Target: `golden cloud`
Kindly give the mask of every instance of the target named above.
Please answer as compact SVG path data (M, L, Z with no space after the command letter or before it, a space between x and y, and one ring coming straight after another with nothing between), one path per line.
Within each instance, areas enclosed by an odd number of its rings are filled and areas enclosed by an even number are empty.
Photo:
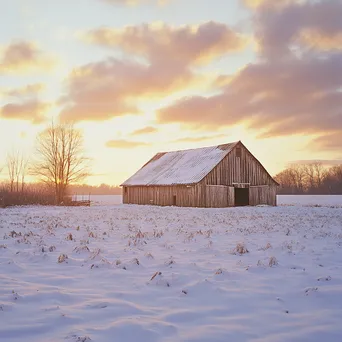
M203 64L211 62L215 58L243 49L246 45L247 39L224 24L211 21L200 25L175 27L165 24L146 24L138 26L130 26L123 29L101 28L90 31L85 36L86 41L90 43L112 48L119 48L128 53L138 55L144 57L153 64L160 63L166 61L170 64L178 65Z
M13 43L2 48L0 52L0 73L21 73L25 72L41 70L43 71L51 69L55 64L56 61L50 56L49 56L37 47L34 43L25 41Z
M41 102L37 100L28 100L20 103L9 103L3 106L0 110L0 117L4 119L13 120L22 120L29 121L33 124L38 124L43 123L46 119L45 115L47 111L51 105L48 103Z
M132 136L137 135L141 135L154 133L158 132L158 129L154 127L148 126L143 128L142 128L135 131L131 134Z
M35 96L45 90L46 88L45 84L40 83L36 83L34 84L30 84L23 87L17 88L13 88L6 90L3 92L5 96L12 97L18 97Z
M176 93L203 81L203 76L195 72L193 66L226 54L240 48L243 40L240 36L224 24L211 22L196 26L187 26L176 28L164 24L160 25L144 25L127 27L122 30L112 29L97 29L90 32L85 36L88 42L113 49L119 48L126 53L143 58L147 61L142 63L141 58L122 60L112 58L102 61L85 65L78 68L69 76L66 85L66 92L59 102L63 107L61 114L62 120L107 120L113 117L131 114L140 114L137 101L145 97L164 96Z
M324 59L317 57L300 60L296 59L282 61L250 64L234 76L229 85L222 88L220 94L208 97L196 96L181 99L167 107L163 108L158 112L157 116L159 123L180 123L189 128L202 130L223 127L243 122L250 127L259 130L259 135L265 137L293 134L314 134L320 132L325 133L338 130L342 133L342 91L342 73L336 73L336 70L342 70L342 54L334 54Z

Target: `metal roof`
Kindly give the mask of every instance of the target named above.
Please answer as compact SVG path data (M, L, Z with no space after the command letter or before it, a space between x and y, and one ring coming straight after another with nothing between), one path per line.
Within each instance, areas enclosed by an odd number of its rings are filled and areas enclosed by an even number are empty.
M164 185L186 185L198 183L223 160L226 155L233 149L238 142L221 145L187 150L159 153L157 154L147 163L131 177L124 182L121 186L141 186Z

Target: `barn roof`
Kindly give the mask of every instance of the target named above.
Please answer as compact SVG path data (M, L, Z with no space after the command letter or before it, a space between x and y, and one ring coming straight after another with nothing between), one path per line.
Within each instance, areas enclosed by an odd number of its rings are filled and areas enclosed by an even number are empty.
M197 183L199 182L222 161L227 154L239 143L237 142L227 144L209 147L169 152L159 153L157 154L147 163L131 177L122 184L122 186L141 186L164 185L187 185Z

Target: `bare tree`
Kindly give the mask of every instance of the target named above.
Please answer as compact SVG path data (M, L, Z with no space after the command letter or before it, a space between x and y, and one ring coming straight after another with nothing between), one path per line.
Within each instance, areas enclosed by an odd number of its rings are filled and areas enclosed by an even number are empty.
M72 124L60 124L56 125L53 123L37 137L37 160L34 164L31 173L40 178L40 180L53 187L57 204L61 204L67 194L68 186L73 183L77 183L81 181L89 175L89 160L84 156L83 145L83 137L80 131L75 128Z
M327 171L324 167L322 163L318 162L314 163L314 165L315 175L317 187L320 188L322 185L324 179L327 175Z
M13 192L14 190L15 177L16 173L17 165L17 161L15 153L9 153L7 156L7 161L6 159L7 165L6 164L9 177L10 191Z
M9 177L10 187L11 192L15 191L19 192L20 191L24 191L25 178L27 173L28 165L28 160L22 152L17 151L13 151L7 155L7 168Z
M303 193L305 190L305 174L304 167L301 165L296 164L292 164L290 167L292 175L293 175L293 182L294 182L297 193Z

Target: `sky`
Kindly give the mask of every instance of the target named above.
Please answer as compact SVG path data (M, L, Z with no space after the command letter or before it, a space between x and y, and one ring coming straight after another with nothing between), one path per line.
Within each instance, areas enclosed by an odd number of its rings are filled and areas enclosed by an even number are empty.
M119 184L129 177L157 152L216 145L241 140L273 176L294 161L324 160L328 164L342 162L342 0L336 0L72 0L47 1L43 0L1 0L2 15L0 35L0 165L6 165L6 154L19 150L29 158L34 159L36 136L53 121L72 122L83 132L85 151L91 161L92 175L87 181L91 184ZM0 175L1 179L6 179L6 167Z

